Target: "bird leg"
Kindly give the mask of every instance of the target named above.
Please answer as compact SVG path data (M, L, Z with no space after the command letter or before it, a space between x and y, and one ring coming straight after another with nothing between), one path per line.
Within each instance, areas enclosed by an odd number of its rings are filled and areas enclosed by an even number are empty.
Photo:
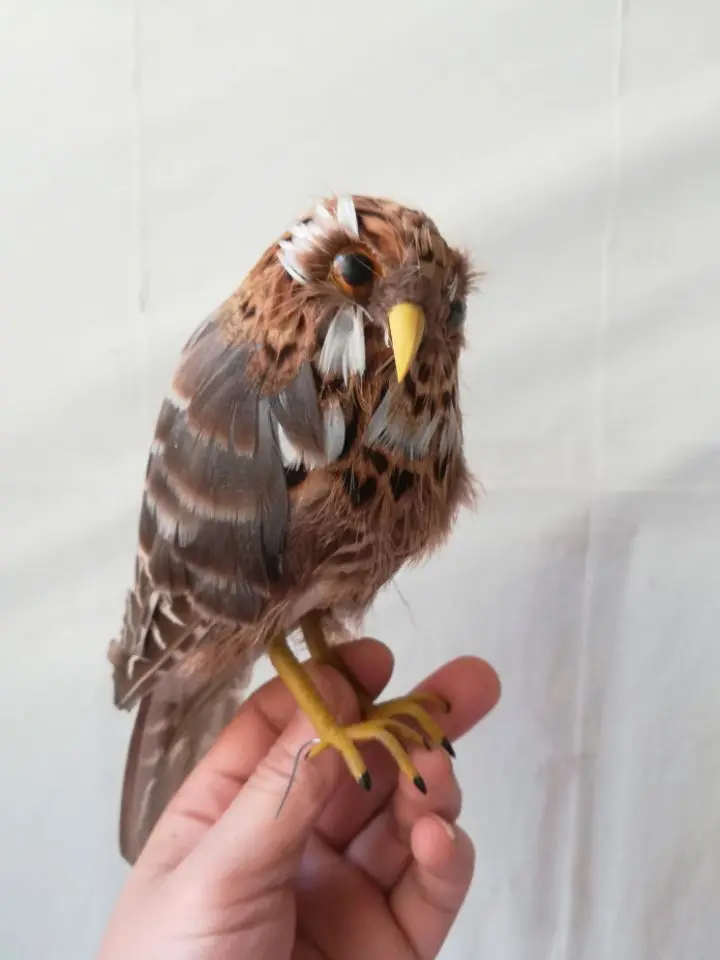
M358 783L366 789L370 789L371 781L366 766L350 732L351 728L342 728L333 717L326 703L298 660L291 650L284 635L280 634L269 644L269 657L278 675L287 687L298 705L312 723L323 744L334 746L342 755L352 775Z
M373 707L372 699L360 682L354 675L338 652L336 647L328 644L322 628L321 619L318 613L314 612L304 616L301 620L301 627L311 659L319 665L329 665L342 675L351 686L357 697L363 718Z
M420 693L375 704L361 683L354 675L338 652L337 647L328 644L323 631L319 614L314 611L301 619L301 626L311 658L316 663L330 665L346 679L356 693L362 719L366 721L379 718L394 718L403 716L414 719L423 731L432 746L443 746L451 756L454 756L453 748L439 725L422 706L423 702L440 706L445 713L449 708L447 702L435 694L429 693ZM398 721L401 727L414 733L413 729ZM413 741L417 737L409 736Z
M376 713L374 705L372 718L342 727L332 716L326 703L291 650L284 635L279 635L270 642L269 655L274 668L317 731L319 740L308 752L308 758L312 758L328 747L333 747L341 754L352 776L366 790L371 789L371 777L355 743L374 740L383 744L404 774L410 778L421 792L427 793L425 784L396 734L408 739L423 743L423 739L415 730L395 718L396 709L386 713Z
M312 758L330 745L342 754L353 777L367 790L371 786L370 775L354 743L362 741L375 740L383 744L404 774L410 778L421 792L425 792L425 785L401 741L405 740L431 746L441 746L453 757L455 752L440 726L424 707L422 703L440 703L447 711L447 704L434 694L422 693L375 704L335 650L327 643L317 613L304 617L301 624L312 660L319 663L332 665L346 678L357 694L361 709L361 722L342 727L334 720L319 693L291 651L284 637L277 637L270 647L270 661L314 726L321 740L308 751ZM422 731L422 735L403 721L399 717L413 718Z

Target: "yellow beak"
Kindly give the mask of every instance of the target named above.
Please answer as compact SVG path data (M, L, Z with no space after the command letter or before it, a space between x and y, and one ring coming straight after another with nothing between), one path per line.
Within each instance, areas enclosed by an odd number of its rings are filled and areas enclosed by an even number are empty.
M421 306L406 302L398 304L391 309L388 315L388 321L396 368L398 382L402 382L413 362L422 339L425 327L425 316Z

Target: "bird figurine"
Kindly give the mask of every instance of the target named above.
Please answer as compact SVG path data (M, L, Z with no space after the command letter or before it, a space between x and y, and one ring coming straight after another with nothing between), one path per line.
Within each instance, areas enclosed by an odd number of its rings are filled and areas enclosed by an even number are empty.
M449 246L427 215L389 200L362 196L328 198L268 248L237 290L195 331L185 346L171 386L161 406L147 465L133 587L128 593L120 635L110 646L116 707L127 709L139 704L128 752L121 801L120 846L123 857L133 863L169 799L238 707L255 661L265 653L318 734L311 756L330 746L340 752L357 783L370 790L372 780L357 744L379 740L421 791L425 789L404 743L418 740L452 749L421 695L373 704L337 654L338 626L364 613L379 590L407 563L427 556L448 536L459 509L474 500L474 483L464 456L457 365L465 340L466 300L475 278L467 254ZM300 630L312 661L336 666L358 691L362 720L347 727L337 723L287 640Z

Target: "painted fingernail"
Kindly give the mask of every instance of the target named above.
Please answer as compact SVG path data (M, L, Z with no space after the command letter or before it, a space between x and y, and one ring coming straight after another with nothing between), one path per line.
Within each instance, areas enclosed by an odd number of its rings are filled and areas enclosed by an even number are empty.
M427 787L423 779L420 775L414 776L413 782L416 787L422 794L427 795Z
M366 791L370 791L372 786L371 775L370 777L369 771L365 771L358 780L359 785Z
M444 737L441 742L442 747L444 748L451 758L455 758L456 754L452 745L448 738Z

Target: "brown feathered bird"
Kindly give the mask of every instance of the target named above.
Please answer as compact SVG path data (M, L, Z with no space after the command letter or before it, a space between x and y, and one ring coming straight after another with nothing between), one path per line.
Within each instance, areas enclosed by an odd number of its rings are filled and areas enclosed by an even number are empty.
M333 650L331 625L361 614L405 562L425 556L447 536L459 508L473 498L473 484L464 459L458 389L458 360L464 344L465 302L473 277L467 256L449 246L428 216L387 200L356 196L327 199L267 250L236 292L198 328L183 350L170 392L162 405L148 461L133 589L129 593L120 637L111 644L116 706L127 709L140 701L126 766L121 815L121 852L133 863L168 800L237 708L254 661L266 652L321 738L312 753L330 745L342 753L353 776L368 790L371 778L355 742L378 738L421 790L425 788L401 742L420 734L399 717L413 718L431 743L450 744L416 697L373 705L349 676L361 698L363 721L345 729L337 724L288 645L287 636L300 627L312 658L344 668Z

